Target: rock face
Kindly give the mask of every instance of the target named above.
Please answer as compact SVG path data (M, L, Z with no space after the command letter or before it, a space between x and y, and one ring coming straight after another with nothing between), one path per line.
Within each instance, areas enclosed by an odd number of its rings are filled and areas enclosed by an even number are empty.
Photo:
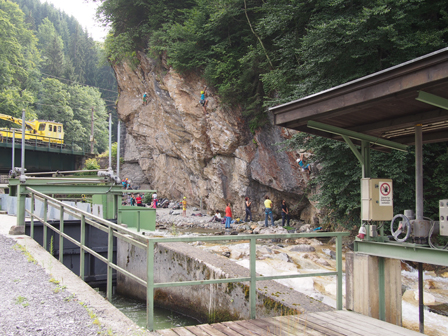
M144 188L156 189L159 196L177 200L186 195L189 206L199 206L202 199L203 207L211 211L218 209L224 211L227 202L231 202L234 216L244 216L244 197L248 196L252 201L252 212L255 218L264 217L264 196L269 195L274 204L274 214L281 216L281 199L286 199L292 216L300 216L304 208L302 219L309 223L316 223L316 210L302 194L309 178L306 173L301 172L295 160L295 152L281 152L276 144L291 136L290 131L270 124L253 134L248 129L240 110L229 108L221 104L218 97L208 90L207 116L198 101L205 81L197 75L181 76L162 62L153 60L139 53L140 65L134 68L125 63L116 64L114 68L119 88L118 113L126 128L124 163L120 176L130 178L132 183ZM148 96L147 106L142 104L142 96L146 92Z

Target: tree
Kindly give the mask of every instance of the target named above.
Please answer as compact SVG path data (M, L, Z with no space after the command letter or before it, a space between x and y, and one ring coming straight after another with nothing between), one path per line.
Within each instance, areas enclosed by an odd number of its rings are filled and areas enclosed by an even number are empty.
M34 97L31 87L34 81L36 74L35 70L40 59L39 53L36 47L37 41L32 32L25 27L24 16L17 5L4 0L0 0L0 44L3 48L0 48L0 109L3 113L14 116L20 117L22 109L27 109L27 117L33 117L33 110L28 108L28 105L34 101Z

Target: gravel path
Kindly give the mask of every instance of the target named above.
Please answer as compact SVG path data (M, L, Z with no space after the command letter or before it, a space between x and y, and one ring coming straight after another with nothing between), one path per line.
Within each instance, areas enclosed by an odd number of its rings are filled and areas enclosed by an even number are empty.
M101 328L96 323L95 316L89 317L90 309L81 305L73 295L56 283L50 281L50 277L42 267L29 260L33 257L28 254L13 240L0 234L0 296L1 300L0 309L0 335L10 336L14 335L34 335L57 336L68 335L73 336L77 335L82 336L97 335L102 333Z

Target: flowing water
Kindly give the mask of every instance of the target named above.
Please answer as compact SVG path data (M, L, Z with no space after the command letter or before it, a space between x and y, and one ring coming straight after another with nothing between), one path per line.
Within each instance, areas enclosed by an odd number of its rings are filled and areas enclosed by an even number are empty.
M136 323L139 327L146 328L146 306L145 302L128 298L118 295L113 295L112 304L131 320ZM200 324L197 320L187 316L162 308L154 307L154 330L194 325ZM103 291L98 291L104 298L107 294Z

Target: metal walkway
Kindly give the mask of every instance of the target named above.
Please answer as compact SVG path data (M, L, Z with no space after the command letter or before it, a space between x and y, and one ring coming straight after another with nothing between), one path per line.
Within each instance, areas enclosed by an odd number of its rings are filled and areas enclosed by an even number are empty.
M259 336L291 336L308 335L319 336L323 335L334 336L360 336L364 335L375 336L417 336L422 334L380 320L352 312L344 311L332 311L328 312L312 313L304 315L295 315L240 321L226 322L208 325L209 324L161 330L156 331L163 336L244 336L250 335Z

